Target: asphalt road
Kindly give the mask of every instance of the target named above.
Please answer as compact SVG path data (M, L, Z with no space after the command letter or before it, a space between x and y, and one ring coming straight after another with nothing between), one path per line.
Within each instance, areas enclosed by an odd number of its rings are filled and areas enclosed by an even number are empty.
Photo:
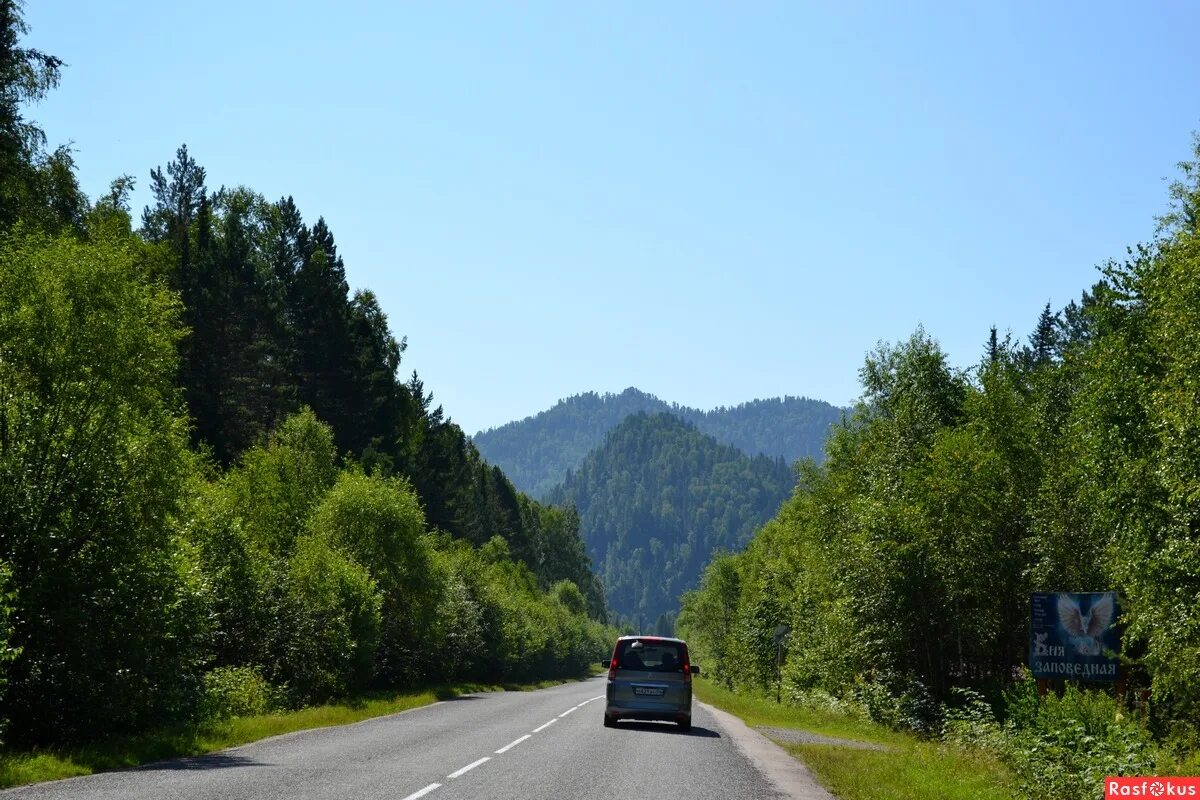
M604 677L537 691L470 695L407 712L350 725L289 734L207 756L163 762L139 768L19 788L0 793L2 800L81 800L119 800L188 798L220 800L282 798L357 800L464 800L468 798L543 800L673 800L720 800L782 797L746 755L713 714L696 705L691 732L681 734L673 724L622 722L614 730L602 727Z

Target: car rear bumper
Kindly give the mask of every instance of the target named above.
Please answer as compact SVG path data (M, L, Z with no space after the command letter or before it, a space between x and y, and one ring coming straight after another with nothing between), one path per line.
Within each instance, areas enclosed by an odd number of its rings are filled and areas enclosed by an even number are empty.
M636 708L607 706L605 712L606 716L613 719L657 721L685 721L691 719L691 709L664 706L652 708Z
M674 687L667 697L662 699L653 699L641 697L633 697L628 687L617 687L610 684L606 704L605 714L610 718L677 721L690 719L692 708L692 693L690 687L683 689Z

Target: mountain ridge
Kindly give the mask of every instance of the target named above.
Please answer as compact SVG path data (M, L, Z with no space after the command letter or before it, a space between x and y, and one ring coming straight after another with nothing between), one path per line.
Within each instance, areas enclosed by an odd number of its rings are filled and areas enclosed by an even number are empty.
M823 445L831 426L839 421L846 409L812 398L791 395L747 401L734 406L721 406L706 411L666 401L632 386L619 393L587 391L559 400L554 406L524 418L478 432L471 439L489 463L498 464L521 490L543 499L566 478L567 471L581 464L588 454L602 443L605 435L630 415L638 413L667 413L692 424L701 432L714 437L719 443L731 445L751 456L760 454L785 458L788 463L804 457L823 461Z
M775 514L794 488L794 472L781 458L751 456L704 433L693 424L668 412L631 414L605 436L604 440L547 498L553 504L574 506L580 518L580 535L595 568L605 584L609 607L620 622L638 629L670 633L680 594L693 586L715 551L740 551L756 530Z

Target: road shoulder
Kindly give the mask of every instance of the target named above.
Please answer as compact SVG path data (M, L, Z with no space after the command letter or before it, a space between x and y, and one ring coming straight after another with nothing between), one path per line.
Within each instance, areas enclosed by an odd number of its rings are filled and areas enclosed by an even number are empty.
M781 747L748 726L738 717L706 703L695 701L713 716L739 749L771 782L783 795L794 800L836 800L836 798L820 785L809 770Z

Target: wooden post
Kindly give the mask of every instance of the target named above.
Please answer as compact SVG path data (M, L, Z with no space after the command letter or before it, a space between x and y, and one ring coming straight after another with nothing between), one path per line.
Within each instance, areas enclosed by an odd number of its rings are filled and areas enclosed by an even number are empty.
M777 647L776 660L776 698L777 704L781 703L782 667L784 663L784 647L791 629L787 624L780 624L776 626L774 633L774 639Z
M1049 679L1043 678L1036 679L1037 688L1037 692L1039 699L1044 698L1048 692Z

